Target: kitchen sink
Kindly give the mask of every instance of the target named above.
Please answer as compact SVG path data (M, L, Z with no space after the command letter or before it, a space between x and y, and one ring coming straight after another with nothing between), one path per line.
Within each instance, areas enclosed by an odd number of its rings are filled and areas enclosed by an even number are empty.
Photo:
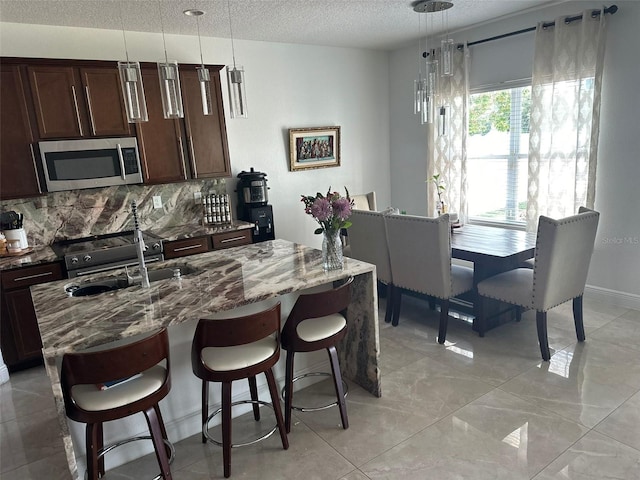
M101 280L97 280L86 283L69 283L63 287L68 296L78 297L95 295L107 292L126 288L132 285L127 277L117 277ZM199 270L185 264L162 268L148 270L149 281L152 283L161 280L165 280L173 278L177 278L197 272Z

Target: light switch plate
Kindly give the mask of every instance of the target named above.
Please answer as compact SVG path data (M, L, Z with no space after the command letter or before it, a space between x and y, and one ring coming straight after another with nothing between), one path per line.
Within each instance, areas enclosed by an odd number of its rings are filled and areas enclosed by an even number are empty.
M157 195L155 196L153 196L153 205L154 209L161 209L162 207L162 203L161 196Z

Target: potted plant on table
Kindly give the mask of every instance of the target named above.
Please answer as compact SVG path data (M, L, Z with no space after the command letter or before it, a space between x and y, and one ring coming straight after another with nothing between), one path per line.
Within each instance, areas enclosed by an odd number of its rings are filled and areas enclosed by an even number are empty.
M315 234L323 234L323 242L322 246L323 258L323 269L330 270L342 269L343 265L343 259L342 244L340 238L340 231L351 226L352 223L348 220L351 214L353 206L353 202L350 197L347 189L345 186L346 197L342 197L338 192L332 192L330 186L326 196L319 192L314 196L310 196L302 195L301 201L305 204L305 213L310 214L317 222L321 226L314 231Z
M440 174L435 174L428 180L435 185L437 195L438 199L436 206L436 211L438 216L442 215L442 214L446 213L446 207L441 195L445 192L446 188L444 184L440 178Z

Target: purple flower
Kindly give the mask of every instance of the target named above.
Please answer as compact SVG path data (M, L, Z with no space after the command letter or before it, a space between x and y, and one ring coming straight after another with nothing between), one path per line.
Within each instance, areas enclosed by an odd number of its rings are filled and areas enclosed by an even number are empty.
M335 216L342 220L346 220L351 214L351 210L352 210L350 201L346 198L339 198L334 201L332 205Z
M311 207L311 214L319 221L325 221L329 219L332 214L332 210L330 202L324 198L317 198L313 203Z

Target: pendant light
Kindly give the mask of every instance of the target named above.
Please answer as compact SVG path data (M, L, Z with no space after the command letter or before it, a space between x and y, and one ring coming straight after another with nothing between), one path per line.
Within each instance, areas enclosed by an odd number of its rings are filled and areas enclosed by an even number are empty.
M165 119L176 118L184 118L184 113L179 76L178 65L177 61L169 61L167 54L161 3L158 0L165 58L165 62L158 61L158 70L164 117Z
M203 60L202 47L199 26L199 17L205 14L204 10L190 9L183 12L186 16L193 16L196 18L197 30L200 51L201 65L196 68L198 75L198 79L200 83L200 88L203 112L204 115L212 115L213 111L211 93L210 74L209 70L205 67Z
M121 23L126 57L126 61L122 61L118 62L118 69L128 123L139 123L148 121L148 115L140 66L139 62L130 62L128 52L122 12L122 1L119 5Z
M448 12L448 8L441 10L442 25L445 33L441 41L440 59L441 71L442 76L453 76L453 51L455 47L453 39L449 37L449 31Z
M242 66L236 66L234 43L231 19L230 1L227 1L229 20L230 36L232 49L233 67L226 66L228 88L230 104L230 114L231 118L248 118L245 85L244 70Z

